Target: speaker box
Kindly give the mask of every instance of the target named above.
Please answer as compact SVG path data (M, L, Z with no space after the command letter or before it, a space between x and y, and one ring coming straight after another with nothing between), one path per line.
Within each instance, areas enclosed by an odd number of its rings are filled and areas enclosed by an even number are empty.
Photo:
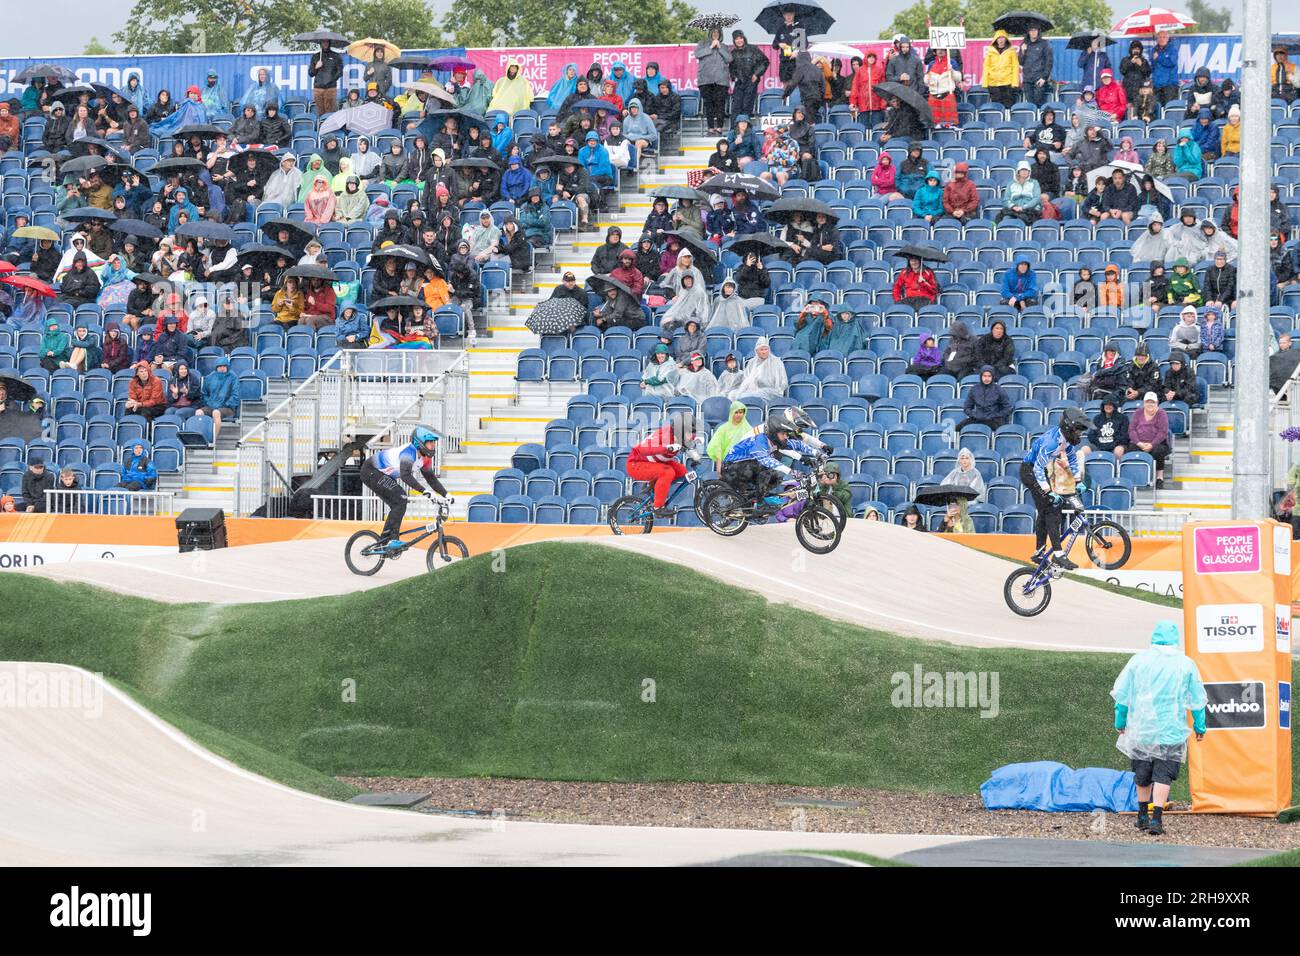
M209 550L227 547L227 536L224 521L224 512L218 508L187 508L176 519L179 549L182 553L198 550Z

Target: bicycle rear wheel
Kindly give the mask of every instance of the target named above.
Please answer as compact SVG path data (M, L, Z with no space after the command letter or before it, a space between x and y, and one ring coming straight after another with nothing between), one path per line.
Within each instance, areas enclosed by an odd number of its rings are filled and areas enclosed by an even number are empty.
M1004 599L1008 607L1019 616L1028 617L1035 616L1045 610L1051 599L1051 580L1043 580L1034 590L1027 590L1038 573L1037 568L1024 567L1013 571L1006 580L1004 586Z
M819 504L808 504L798 515L795 525L796 536L801 545L807 550L815 554L828 554L838 546L841 538L841 528L834 514Z
M381 569L386 559L386 555L379 553L363 553L377 545L380 540L380 535L372 531L362 530L350 537L345 545L345 561L349 569L355 574L363 576L373 575Z
M1103 519L1091 523L1085 542L1086 551L1093 564L1104 570L1118 569L1126 563L1131 554L1131 540L1127 530L1113 520Z
M841 533L845 529L848 515L838 499L830 495L820 494L812 502L827 511L834 517L838 528Z
M617 535L644 533L651 533L655 519L649 498L631 495L619 498L610 506L607 519L610 529Z
M734 536L742 532L748 526L749 520L744 516L745 502L731 487L724 484L709 493L705 498L701 506L704 523L714 532L723 536Z
M450 536L443 536L441 550L438 546L436 540L426 551L426 563L429 571L434 571L440 564L444 565L452 561L467 558L469 554L468 549L460 539Z

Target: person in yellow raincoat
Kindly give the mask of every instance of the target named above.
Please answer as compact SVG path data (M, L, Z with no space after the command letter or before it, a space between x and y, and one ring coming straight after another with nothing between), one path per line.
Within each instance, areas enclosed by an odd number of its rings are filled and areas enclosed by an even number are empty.
M997 30L994 34L993 42L987 47L985 52L982 82L990 95L990 99L1005 108L1012 106L1019 99L1020 76L1018 53L1004 30Z
M530 108L533 100L533 92L531 84L523 75L521 65L512 59L507 64L505 75L498 79L493 88L492 98L488 107L488 112L501 110L512 116L519 110Z

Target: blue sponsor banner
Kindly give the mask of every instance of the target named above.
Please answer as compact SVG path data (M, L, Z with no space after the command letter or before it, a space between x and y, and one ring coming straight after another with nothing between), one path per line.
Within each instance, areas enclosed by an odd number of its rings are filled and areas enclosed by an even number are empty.
M160 89L167 89L175 102L184 99L186 88L193 85L204 87L208 70L215 69L226 101L238 101L254 82L259 69L265 68L287 99L310 99L312 86L307 66L315 48L279 53L130 56L68 56L43 59L0 59L0 98L21 97L26 84L14 84L13 77L26 67L38 62L47 62L66 67L76 73L80 81L101 83L123 90L132 75L138 76L152 103ZM342 54L344 64L343 89L363 89L362 76L365 63ZM464 55L464 47L440 50L404 50L405 55ZM397 71L397 82L415 80L415 71Z
M1192 34L1183 37L1173 34L1170 43L1175 49L1178 59L1178 79L1181 84L1190 84L1197 70L1203 67L1208 68L1215 82L1230 78L1239 83L1242 63L1242 40L1240 35ZM1080 82L1082 73L1078 63L1082 51L1065 49L1069 39L1052 37L1055 79L1069 82ZM1141 40L1148 56L1154 44L1153 38L1120 38L1105 49L1114 68L1116 82L1120 80L1119 62L1127 53L1132 39Z

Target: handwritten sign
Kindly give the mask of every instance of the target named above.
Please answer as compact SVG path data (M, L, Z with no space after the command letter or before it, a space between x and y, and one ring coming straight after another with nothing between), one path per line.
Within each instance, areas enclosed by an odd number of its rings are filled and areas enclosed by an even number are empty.
M936 27L932 25L929 29L929 45L931 49L964 49L966 45L966 32L964 26Z

